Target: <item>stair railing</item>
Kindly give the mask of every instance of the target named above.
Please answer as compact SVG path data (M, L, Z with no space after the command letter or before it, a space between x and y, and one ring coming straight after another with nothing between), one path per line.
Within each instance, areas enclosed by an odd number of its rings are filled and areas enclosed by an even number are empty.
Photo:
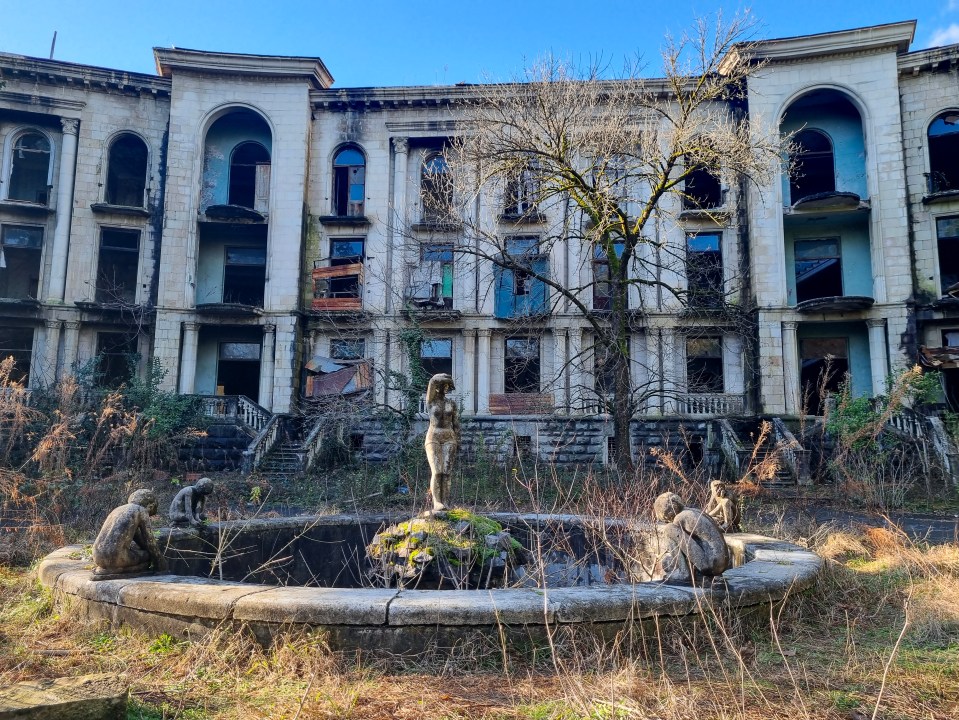
M737 479L741 476L742 472L741 457L744 450L738 439L737 435L730 422L726 419L720 419L718 423L720 435L720 450L725 460L733 469Z
M272 415L248 447L243 453L242 471L247 474L258 468L265 456L273 449L280 437L281 415Z
M959 452L949 435L940 417L928 416L925 420L933 449L940 462L946 477L953 483L954 487L959 487Z
M322 449L325 438L324 425L318 421L314 426L303 442L300 454L300 470L304 472L308 471L312 466Z
M271 413L247 397L242 395L237 395L237 418L246 425L256 431L262 431L270 421L275 416Z
M790 470L798 484L808 484L810 477L809 467L810 463L810 451L803 448L796 437L790 431L781 418L774 418L772 422L774 436L777 448L785 464Z

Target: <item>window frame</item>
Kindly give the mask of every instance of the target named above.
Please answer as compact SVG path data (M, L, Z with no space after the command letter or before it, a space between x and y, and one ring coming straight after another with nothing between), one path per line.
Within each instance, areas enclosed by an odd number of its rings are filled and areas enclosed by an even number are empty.
M8 264L8 253L13 252L17 254L24 252L33 252L38 253L35 260L36 266L36 284L33 295L27 292L25 298L40 299L40 287L43 279L44 243L46 232L46 226L27 223L15 222L11 223L0 223L0 253L3 257L4 268L0 268L0 272L10 271ZM39 231L40 239L39 246L6 244L5 239L9 228L29 228ZM28 281L28 291L30 288L30 283Z
M421 218L424 223L436 223L449 220L442 203L447 203L451 208L453 201L453 190L449 175L449 167L445 152L441 150L432 150L425 154L420 170L419 182L421 211ZM441 161L444 170L440 171L430 168L437 159ZM436 198L436 202L429 202L430 197Z
M690 394L726 394L726 384L724 354L724 339L721 334L707 335L686 336L685 349L686 391ZM705 343L714 342L716 346L716 354L690 353L692 343ZM693 369L694 362L700 366L698 370ZM709 380L718 380L718 384Z
M331 163L332 179L331 193L332 209L333 215L337 217L365 217L367 157L362 148L355 144L351 143L339 146L334 153ZM337 163L338 158L351 151L357 153L361 159L361 163ZM362 199L357 204L352 201L353 190L356 186L362 188L360 194ZM353 182L353 174L351 170L358 167L361 172L361 182ZM345 198L340 197L342 182L340 175L345 175Z
M454 344L452 336L425 337L420 343L419 354L419 359L420 365L427 379L438 373L446 373L452 375L453 369ZM439 344L445 344L449 344L449 355L425 355L424 351L429 345L431 349Z
M721 307L724 303L726 290L723 245L724 233L720 230L686 232L686 240L685 273L686 277L687 303L688 307ZM693 243L700 238L715 238L715 250L694 248Z
M825 167L825 159L828 155L831 172L831 188L799 193L795 192L803 187L797 182L803 178L799 176L789 178L790 205L794 205L805 198L822 193L836 192L836 167L835 163L836 145L828 133L820 128L809 127L798 132L792 141L800 149L799 139L803 136L818 135L829 145L828 153L822 150L818 151L797 151L790 155L790 165L801 174L803 160L807 158L812 161L818 161ZM825 172L820 177L825 178Z
M541 392L542 382L542 343L540 338L535 336L506 336L504 340L503 352L504 364L503 370L504 382L504 393L511 394L533 394ZM535 343L535 358L533 352L522 352L511 354L510 348L513 343L519 348L521 344L526 346L528 351ZM511 368L511 359L521 363L523 367Z
M101 272L103 268L104 252L111 253L127 253L134 256L133 265L133 297L130 301L124 300L120 301L125 303L136 304L140 288L140 254L142 247L141 241L142 233L140 229L136 228L109 226L99 226L99 239L97 253L97 261L95 281L94 285L95 301L99 303L116 302L101 299L101 293L116 289L101 287ZM135 250L128 247L105 245L105 235L109 233L135 237Z
M934 232L936 240L936 271L938 282L938 290L941 297L946 297L948 288L959 282L959 215L955 214L934 216ZM954 245L952 252L948 252L944 255L956 265L947 275L943 269L943 246L946 241ZM941 221L954 221L956 225L956 235L940 235L940 225ZM955 280L947 285L947 278ZM951 267L947 263L947 268Z
M149 145L143 137L133 131L123 130L112 137L107 148L106 178L103 184L103 199L105 203L116 206L142 208L146 207L146 195L149 182L151 153ZM133 139L140 143L144 152L142 184L139 195L139 202L135 204L121 203L111 193L111 185L112 173L115 166L113 154L117 144L128 139Z
M53 176L56 153L56 144L50 134L41 128L33 126L19 128L10 133L7 145L6 159L3 171L3 178L2 199L10 202L23 203L40 206L50 207L53 199ZM48 143L48 156L45 191L47 196L44 202L14 198L10 194L12 188L18 142L26 136L33 134L39 135Z

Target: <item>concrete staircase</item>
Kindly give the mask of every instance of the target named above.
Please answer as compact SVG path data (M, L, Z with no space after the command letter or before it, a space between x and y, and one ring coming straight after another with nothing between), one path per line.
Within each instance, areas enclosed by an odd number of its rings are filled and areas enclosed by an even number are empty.
M263 458L256 470L259 475L270 480L278 480L288 478L302 472L302 461L303 451L301 445L297 442L288 441L276 444Z

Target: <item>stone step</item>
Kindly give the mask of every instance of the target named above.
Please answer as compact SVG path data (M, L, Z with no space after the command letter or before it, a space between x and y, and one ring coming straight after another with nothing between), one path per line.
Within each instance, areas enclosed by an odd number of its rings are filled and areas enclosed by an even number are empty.
M0 720L123 720L127 719L128 689L112 674L94 674L75 677L25 681L0 690Z

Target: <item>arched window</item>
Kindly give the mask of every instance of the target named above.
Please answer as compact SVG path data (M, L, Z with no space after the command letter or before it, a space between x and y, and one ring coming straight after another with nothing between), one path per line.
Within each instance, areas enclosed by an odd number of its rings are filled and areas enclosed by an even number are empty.
M15 140L8 189L7 199L47 205L49 201L49 177L51 153L50 141L42 134L37 132L26 132Z
M358 148L350 146L342 149L335 156L333 162L333 210L335 215L343 217L359 217L364 215L365 185L365 159L362 153Z
M790 180L790 199L792 204L806 197L816 194L835 191L835 175L832 143L825 134L817 130L803 130L796 135L793 141L794 149L791 157L794 175Z
M124 134L114 140L110 147L108 162L108 170L105 199L108 204L132 207L143 207L146 181L148 150L143 140L133 134Z
M945 192L952 190L959 190L959 111L951 110L940 114L931 124L928 130L928 142L930 167L929 186L929 193Z
M257 142L248 141L237 145L233 151L230 164L229 204L259 210L266 210L268 206L270 154L263 145Z
M449 218L452 204L452 184L446 159L442 154L438 153L428 156L422 167L421 180L421 196L423 207L423 218L427 221L440 221Z

